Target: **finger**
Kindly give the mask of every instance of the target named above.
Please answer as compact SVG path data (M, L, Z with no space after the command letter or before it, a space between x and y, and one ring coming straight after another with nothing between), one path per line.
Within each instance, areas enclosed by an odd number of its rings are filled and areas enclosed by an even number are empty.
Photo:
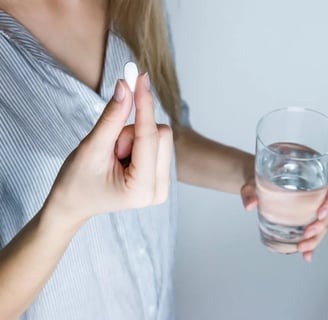
M316 236L309 239L303 241L299 244L298 245L298 251L303 253L309 251L313 251L319 244L327 233L327 232L326 228L322 233Z
M135 118L135 138L133 146L131 164L129 169L130 173L136 181L142 182L144 186L152 188L155 193L155 180L158 144L158 130L155 121L153 105L153 100L150 89L149 77L147 73L138 77L135 94L136 115Z
M306 227L304 234L305 239L309 239L315 236L320 234L324 231L327 226L327 218L326 220L319 221L321 220L317 220L313 223Z
M155 122L155 118L153 104L153 98L150 89L150 82L148 72L139 76L137 80L135 95L136 115L135 123L135 127L136 137L142 137L146 136L147 137L152 135L157 131L157 127Z
M326 197L324 201L320 206L317 213L318 215L318 220L323 220L327 218L328 216L328 197L326 193Z
M118 159L121 160L126 158L131 155L134 138L135 134L134 133L134 126L132 125L128 125L130 126L125 126L121 132L117 140L116 145L115 152Z
M319 220L323 220L327 218L328 216L328 209L327 205L328 205L326 201L324 204L324 205L319 208L318 213L318 218Z
M311 251L306 251L308 252L304 252L303 255L304 260L309 263L312 262L313 258L313 253L315 252Z
M241 189L241 193L243 204L245 208L247 211L251 211L255 209L256 208L258 203L256 193L256 189L255 185L251 184L245 184Z
M132 95L125 81L123 80L118 80L115 89L113 97L107 105L90 134L88 135L87 140L93 140L97 146L102 146L98 150L110 151L112 152L114 150L116 141L126 122L131 111L132 105Z
M173 148L173 135L172 131L170 127L165 125L158 125L159 139L158 154L157 158L156 177L156 187L154 203L158 204L162 203L167 199L170 182L170 171L171 163Z

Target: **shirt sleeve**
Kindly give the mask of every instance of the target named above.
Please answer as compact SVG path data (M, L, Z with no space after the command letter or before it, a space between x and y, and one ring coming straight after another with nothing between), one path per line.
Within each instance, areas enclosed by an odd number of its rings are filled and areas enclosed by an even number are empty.
M187 102L186 101L182 99L181 101L180 116L180 124L185 127L191 127L190 119L189 114L190 116L190 109ZM168 33L169 46L174 63L175 63L175 52L173 43L172 34L171 28L169 20L169 16L166 4L165 2L164 7L165 15Z

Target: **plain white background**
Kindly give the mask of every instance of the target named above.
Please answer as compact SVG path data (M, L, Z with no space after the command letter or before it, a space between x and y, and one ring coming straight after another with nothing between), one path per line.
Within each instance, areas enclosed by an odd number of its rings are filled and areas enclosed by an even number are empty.
M268 111L283 106L307 106L328 113L328 5L326 1L308 0L278 0L274 1L252 0L167 0L175 46L177 67L183 95L190 105L192 125L196 130L216 140L253 152L255 145L255 127L259 118ZM252 319L281 320L315 320L328 319L328 240L317 249L312 265L304 263L299 255L287 256L270 253L261 245L258 234L256 213L245 213L238 196L182 185L180 189L181 206L179 220L176 277L176 299L178 320L209 320L213 319L230 320Z

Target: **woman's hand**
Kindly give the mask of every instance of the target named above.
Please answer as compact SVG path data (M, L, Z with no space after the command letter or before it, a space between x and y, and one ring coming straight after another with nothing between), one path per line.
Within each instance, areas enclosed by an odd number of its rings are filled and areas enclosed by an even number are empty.
M128 86L124 80L118 80L114 95L92 131L69 156L62 167L56 179L46 204L51 204L60 212L82 221L87 219L94 215L109 212L160 204L166 200L169 187L169 175L172 150L172 131L167 125L156 125L154 117L153 103L148 74L142 74L138 78L135 94L136 113L134 125L124 126L131 111L133 98Z
M298 244L298 251L303 254L304 261L311 262L314 251L326 234L327 233L328 219L328 196L324 202L317 211L318 219L307 227L304 234L305 238L303 241ZM258 203L256 195L256 187L255 182L256 181L252 180L247 183L241 188L241 194L244 206L247 211L251 211L255 209Z

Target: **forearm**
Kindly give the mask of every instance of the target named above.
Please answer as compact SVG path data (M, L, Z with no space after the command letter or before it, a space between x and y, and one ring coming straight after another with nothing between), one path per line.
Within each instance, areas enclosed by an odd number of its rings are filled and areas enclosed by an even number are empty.
M0 251L0 319L7 320L15 319L23 313L34 300L51 275L66 249L71 239L82 224L82 222L70 222L63 219L62 213L52 211L56 208L45 207L27 224L5 248Z
M177 165L178 179L182 182L232 193L239 193L242 186L249 180L254 177L254 156L238 149L223 145L208 139L200 135L191 129L185 128L178 133L175 143L177 158Z

